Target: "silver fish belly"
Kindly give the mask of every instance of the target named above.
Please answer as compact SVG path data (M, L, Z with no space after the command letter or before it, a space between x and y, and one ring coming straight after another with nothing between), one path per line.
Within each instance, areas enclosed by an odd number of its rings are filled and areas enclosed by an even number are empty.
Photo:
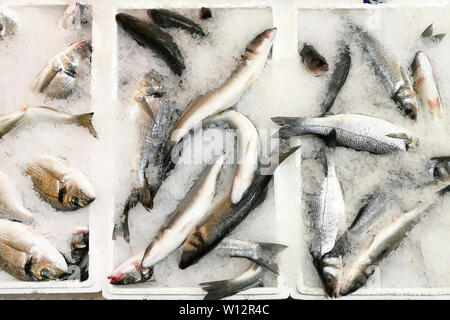
M33 220L33 215L28 209L24 207L20 194L15 186L9 178L4 174L0 172L0 216L2 216L11 219L29 223Z

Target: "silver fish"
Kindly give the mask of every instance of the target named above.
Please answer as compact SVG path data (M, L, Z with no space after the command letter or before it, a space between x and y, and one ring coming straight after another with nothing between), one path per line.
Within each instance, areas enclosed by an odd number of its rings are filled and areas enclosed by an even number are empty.
M111 284L121 284L125 285L128 284L144 282L150 279L153 273L153 267L146 268L141 265L141 262L145 252L145 250L142 250L125 261L112 271L108 278Z
M215 251L232 257L239 257L246 258L260 265L277 274L278 274L278 266L276 259L280 252L287 248L287 246L280 244L237 240L228 238L221 241L219 245L216 247Z
M4 12L0 12L0 40L1 40L10 35L14 34L17 28L17 21L13 14L11 12L3 11Z
M147 268L151 267L166 257L173 251L179 247L199 222L203 219L209 208L214 197L216 182L224 161L224 155L217 157L214 163L205 168L199 178L191 188L183 200L178 204L177 208L168 218L166 222L151 242L147 248L141 263L143 267Z
M401 151L405 151L415 146L418 142L418 138L414 136L404 129L388 121L366 115L356 114L338 114L315 118L277 117L271 119L279 125L283 126L279 131L279 137L284 138L308 134L314 134L327 137L334 129L336 133L336 140L338 145L361 151L366 151L377 154L386 154Z
M209 282L201 283L202 289L208 292L205 296L203 300L216 300L231 296L237 293L254 287L263 286L263 281L264 269L254 262L245 272L233 279L227 280Z
M28 209L24 207L20 194L16 187L8 177L4 174L0 172L0 216L19 221L30 223L33 219L33 215Z

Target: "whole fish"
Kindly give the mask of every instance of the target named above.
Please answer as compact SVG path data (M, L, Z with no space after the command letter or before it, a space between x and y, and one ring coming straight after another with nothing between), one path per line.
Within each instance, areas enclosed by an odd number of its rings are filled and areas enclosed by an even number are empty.
M10 35L14 34L17 28L17 24L16 19L11 13L4 11L0 13L0 40L1 40Z
M433 24L430 24L423 32L421 35L423 40L431 42L437 44L439 44L445 36L445 34L443 33L438 34L434 35L433 28Z
M265 200L270 181L272 180L274 174L265 174L258 170L251 184L240 201L234 207L228 198L224 199L211 209L207 216L201 224L196 226L185 242L179 261L179 268L184 269L195 263L201 258L213 249L248 216L248 214L261 204ZM281 154L275 167L282 163L290 155L296 151L299 147L295 147Z
M344 258L351 254L355 250L367 244L370 239L366 234L376 222L382 218L389 207L393 200L387 194L382 192L371 196L366 203L360 210L349 229L340 237L331 251L327 253L315 264L327 294L331 297L338 297L342 279L342 275L344 263Z
M148 246L146 250L141 263L143 267L147 268L151 267L162 260L181 245L188 235L203 218L207 212L213 199L215 192L216 182L224 161L224 155L217 157L214 163L205 168L199 178L191 188L183 200L178 205L176 209L168 218L166 222Z
M403 114L408 116L413 119L417 118L418 110L418 104L415 93L406 74L398 64L391 58L386 55L385 51L380 42L367 32L362 30L360 27L355 27L357 38L361 44L364 52L368 58L376 74L389 93L391 99L393 100L397 107Z
M123 29L126 32L141 45L155 52L161 59L165 61L174 74L181 75L185 68L184 59L177 45L174 41L170 34L166 33L160 28L154 24L142 20L130 15L123 13L116 14L116 21Z
M419 97L421 101L423 106L426 106L431 113L435 115L441 115L442 111L442 104L439 92L434 75L433 69L429 60L425 53L421 51L416 53L412 66L414 83L414 89Z
M123 235L125 240L129 243L130 239L128 224L128 219L129 211L136 206L139 202L148 210L152 209L153 201L153 197L161 184L163 179L162 173L158 171L157 176L152 181L151 186L149 186L146 171L149 165L150 161L156 166L160 158L162 162L162 156L157 155L163 151L160 148L167 137L170 124L170 118L171 114L168 105L163 103L160 99L165 95L165 91L159 82L160 76L153 72L145 75L140 79L133 95L133 102L128 106L126 111L127 115L128 127L135 131L129 134L137 138L133 142L133 152L130 153L132 163L134 163L133 171L135 175L130 195L125 203L123 211L114 229L113 240L119 235Z
M184 16L166 9L148 9L147 12L148 16L153 20L155 24L163 28L179 28L188 31L191 35L204 37L205 33L200 26L191 20Z
M97 137L97 133L92 123L92 118L95 113L88 113L77 115L73 115L59 111L56 109L49 107L41 106L43 107L27 107L15 112L1 116L0 117L0 138L1 138L15 128L20 128L24 126L42 123L51 123L74 124L87 128L89 133L95 137Z
M82 25L87 23L88 21L87 15L86 11L88 11L88 7L79 3L80 2L75 2L67 7L60 19L58 23L63 29L70 30L80 30Z
M28 209L24 207L20 194L17 189L13 182L4 174L0 172L0 216L7 218L24 222L29 223L33 220L33 215Z
M70 244L71 257L75 265L79 268L80 276L80 281L84 281L88 279L89 275L89 269L88 271L89 261L89 229L85 228L80 228L71 234L72 236Z
M27 281L36 281L55 280L69 272L65 259L57 249L45 238L30 227L21 223L0 219L0 267L13 276L20 280Z
M216 300L231 296L237 293L254 287L263 286L263 281L264 269L254 262L245 272L233 279L228 280L216 281L201 283L202 289L208 292L207 293L204 298L204 300Z
M271 49L277 28L272 28L264 31L259 34L249 43L243 56L243 59L237 68L229 78L220 86L194 99L184 111L173 128L167 144L166 161L166 167L170 170L174 165L171 159L170 159L173 147L191 130L200 125L203 120L207 117L229 108L235 104L256 79L258 75L264 66Z
M108 277L111 284L122 284L124 285L144 282L150 279L153 274L153 267L146 268L141 265L141 262L145 252L144 249L125 261L114 270Z
M238 153L239 157L237 164L235 176L232 185L230 197L232 203L235 204L239 202L245 192L251 184L255 175L258 166L259 150L259 135L257 130L249 118L236 111L230 110L213 116L207 119L207 122L216 123L224 122L234 129L238 139Z
M334 103L338 95L345 83L351 66L351 57L350 50L347 44L342 41L338 44L338 55L336 64L327 84L326 95L325 100L321 104L321 109L322 115L326 113L330 110Z
M69 46L69 47L52 58L39 73L32 85L31 90L36 93L42 93L48 97L59 99L64 99L72 94L76 84L76 75L77 67L81 61L91 57L92 49L91 45L87 40L83 40Z
M319 54L313 46L304 43L303 48L299 51L302 61L302 63L306 66L308 71L312 72L316 76L321 76L330 69L326 60L323 56Z
M374 272L377 264L393 250L397 247L404 238L406 233L412 229L419 221L424 214L432 206L429 204L421 204L412 210L401 215L389 225L379 231L372 239L369 246L363 247L357 256L357 259L350 265L345 265L343 272L342 283L340 289L340 295L347 295L357 290L365 284L367 280Z
M199 18L203 20L203 19L207 19L212 18L212 14L211 9L204 7L202 7L199 14Z
M418 142L418 138L412 135L402 128L388 121L366 115L356 114L340 114L336 115L327 115L323 117L315 118L279 117L271 118L274 122L283 127L278 131L279 137L284 138L308 134L313 134L328 137L332 131L335 130L338 145L361 151L367 151L376 154L386 154L401 151L405 151L415 146Z
M57 210L66 211L71 211L86 207L95 200L95 193L93 185L83 173L76 169L70 166L68 162L59 158L49 156L45 156L37 159L28 164L26 170L26 174L30 176L35 190L39 193L40 197Z
M435 179L437 180L444 181L449 181L450 179L450 156L444 156L440 157L437 157L431 158L430 162L431 164L431 170Z
M288 247L284 245L273 243L267 243L229 239L222 240L215 250L220 253L232 257L246 258L263 267L277 274L279 270L278 265L276 260L279 253Z

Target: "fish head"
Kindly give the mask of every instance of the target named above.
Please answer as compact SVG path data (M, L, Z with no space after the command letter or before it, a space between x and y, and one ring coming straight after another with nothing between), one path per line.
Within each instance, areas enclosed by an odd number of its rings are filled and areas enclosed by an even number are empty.
M144 75L139 81L136 87L135 96L134 94L135 99L139 101L143 100L147 98L159 98L165 95L165 91L163 87L160 83L162 79L162 76L153 71Z
M335 257L325 254L319 262L319 273L324 287L329 297L337 297L339 294L342 279L343 267L343 263L342 256Z
M138 283L146 281L150 279L153 273L153 268L148 268L142 267L139 260L134 260L132 261L127 261L121 265L111 273L108 277L111 284L121 284L125 285L127 284Z
M95 192L93 187L89 180L80 173L76 172L72 172L71 174L65 176L63 183L64 187L60 189L59 196L59 200L65 208L69 208L74 210L85 207L95 200Z
M245 58L250 60L254 56L261 54L268 55L272 47L273 41L277 32L277 28L270 28L265 30L256 36L248 45L246 49Z
M433 158L430 162L430 171L433 175L435 179L446 181L450 179L450 157L439 157L437 158Z
M351 268L348 274L342 282L340 289L340 295L347 295L358 290L366 284L367 280L375 271L375 267L368 265L364 263L364 264L356 266L353 268Z
M60 278L68 274L68 267L66 262L63 256L59 252L55 252L55 254L42 254L37 258L31 258L30 263L30 270L32 278L36 279L40 281L53 280Z
M418 107L419 107L416 95L413 89L405 87L402 87L397 93L394 99L398 108L404 115L408 116L413 119L416 119L418 114Z
M82 59L89 58L90 60L92 52L92 47L89 41L83 40L78 42L73 45L73 51Z

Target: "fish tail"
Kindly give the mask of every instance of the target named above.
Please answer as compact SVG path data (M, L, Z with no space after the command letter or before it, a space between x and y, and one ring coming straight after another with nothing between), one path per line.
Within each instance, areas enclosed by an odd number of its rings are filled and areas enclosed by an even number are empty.
M438 192L437 191L438 195L442 196L449 192L450 190L450 185L447 186L442 189L441 188Z
M433 34L433 24L431 24L422 32L421 36L424 38L427 38L432 36Z
M262 279L258 279L245 284L239 283L232 280L226 280L216 281L201 283L202 289L208 291L203 300L218 300L227 297L231 296L237 293L254 287L263 286Z
M278 132L278 136L281 138L287 138L289 137L302 135L308 133L305 129L304 126L304 122L307 118L293 117L274 117L270 119L282 127Z
M257 258L253 260L253 261L275 273L278 274L279 269L276 261L277 257L283 250L287 248L287 246L281 244L273 243L259 243L257 251L258 251Z
M115 240L119 237L123 237L126 242L129 243L130 241L130 237L128 220L129 212L127 205L126 205L121 216L120 215L119 220L114 226L113 234L111 239Z
M97 133L92 123L92 119L94 114L93 112L89 113L88 113L75 116L75 121L81 126L87 128L90 133L90 134L96 138L98 137Z

